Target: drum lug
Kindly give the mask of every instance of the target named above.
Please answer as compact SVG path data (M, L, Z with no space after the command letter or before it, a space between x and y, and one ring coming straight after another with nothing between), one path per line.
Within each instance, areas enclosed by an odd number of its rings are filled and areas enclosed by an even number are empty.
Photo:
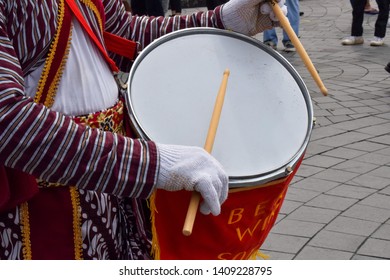
M313 117L313 125L314 127L317 123L317 121L316 117Z
M285 174L288 175L292 173L293 172L293 168L291 166L287 166L285 170Z

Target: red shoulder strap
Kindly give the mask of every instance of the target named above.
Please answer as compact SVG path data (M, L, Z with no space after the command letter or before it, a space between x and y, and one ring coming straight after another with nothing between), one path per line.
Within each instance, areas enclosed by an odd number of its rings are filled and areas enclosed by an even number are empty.
M116 72L120 71L119 70L114 61L109 57L107 52L105 48L103 46L90 27L81 13L77 5L74 1L75 0L66 0L66 2L80 23L98 48L105 59L109 64L112 71Z
M137 44L133 41L124 38L108 32L104 32L103 36L105 41L106 48L110 51L120 55L131 59L132 60L134 59L137 51Z

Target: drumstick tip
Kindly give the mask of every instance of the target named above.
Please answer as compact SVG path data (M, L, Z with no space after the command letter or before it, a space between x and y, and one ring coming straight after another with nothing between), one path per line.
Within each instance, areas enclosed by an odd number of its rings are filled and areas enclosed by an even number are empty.
M226 70L225 68L224 75L230 75L230 71L228 68Z
M324 96L327 96L328 95L328 91L325 86L321 86L323 87L320 87L320 90Z

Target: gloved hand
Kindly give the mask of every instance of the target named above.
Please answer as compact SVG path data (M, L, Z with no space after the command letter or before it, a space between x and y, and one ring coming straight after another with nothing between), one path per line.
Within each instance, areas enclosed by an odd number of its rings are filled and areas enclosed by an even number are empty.
M272 10L271 4L262 0L231 0L223 5L221 12L223 25L228 29L250 36L252 36L263 31L280 25L278 20ZM287 14L287 8L284 4L286 0L277 0L280 7L285 15Z
M201 213L206 214L212 213L214 216L220 214L221 208L221 204L226 200L228 193L228 177L219 162L202 148L174 145L157 144L160 157L160 168L157 180L157 188L169 191L176 191L184 189L190 191L196 191L201 194L203 201L200 206Z

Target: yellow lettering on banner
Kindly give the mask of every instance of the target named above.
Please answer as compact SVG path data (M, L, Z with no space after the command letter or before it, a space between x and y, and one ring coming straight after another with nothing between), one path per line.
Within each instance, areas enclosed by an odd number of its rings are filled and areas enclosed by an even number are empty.
M267 201L257 204L254 215L255 217L260 215L265 214L266 206L267 202L268 204L268 199Z
M229 220L228 219L228 224L232 224L238 222L242 219L242 213L244 212L244 208L235 208L237 209L233 209L230 213Z
M229 260L232 258L228 258L233 254L227 252L225 253L223 253L219 254L217 258L220 260Z
M255 231L260 224L262 220L263 219L259 219L255 225L252 229L248 228L247 228L242 234L240 228L236 228L237 235L240 241L242 241L244 237L247 233L251 236L253 236L254 231Z
M250 258L254 253L254 252L258 250L257 248L250 250L249 253L246 251L239 252L234 254L232 253L227 252L219 254L217 258L220 260L245 260Z
M284 196L284 192L278 196L274 202L270 210L271 212L265 219L262 228L262 230L265 230L270 224L273 219L277 214L277 210L278 210L280 206L283 201Z

